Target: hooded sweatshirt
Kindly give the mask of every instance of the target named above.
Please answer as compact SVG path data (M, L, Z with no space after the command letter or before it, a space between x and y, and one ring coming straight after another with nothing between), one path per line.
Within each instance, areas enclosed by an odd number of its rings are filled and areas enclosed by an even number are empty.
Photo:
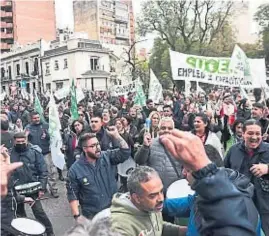
M113 196L111 211L111 215L112 229L124 236L162 236L160 235L167 236L179 236L179 226L173 225L169 223L163 221L161 212L145 212L140 210L131 202L129 194L124 194L118 193Z

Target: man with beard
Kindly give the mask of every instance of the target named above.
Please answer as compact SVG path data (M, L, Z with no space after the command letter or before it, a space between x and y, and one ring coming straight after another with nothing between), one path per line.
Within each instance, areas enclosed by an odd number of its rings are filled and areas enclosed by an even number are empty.
M255 187L253 200L256 206L261 218L262 224L262 228L265 234L265 235L269 235L269 170L269 144L262 141L262 130L260 122L256 120L249 120L244 123L243 128L243 136L244 142L238 143L231 147L226 156L225 161L225 167L233 169L238 171L248 177Z
M143 113L144 113L146 117L148 117L150 113L154 110L154 104L152 99L148 99L146 102L146 106L143 107Z
M83 150L79 160L73 164L69 170L66 186L67 190L67 195L73 216L77 221L80 218L79 205L81 206L82 214L84 216L91 219L100 211L110 206L113 194L117 192L117 185L113 166L123 162L129 158L130 154L130 149L124 139L120 135L115 127L110 127L110 130L106 132L114 139L118 141L120 145L119 149L110 150L101 152L100 142L98 140L95 134L89 133L85 134L80 138Z
M36 145L40 147L46 163L49 174L48 177L48 183L51 194L54 198L59 198L56 177L57 179L57 170L53 163L51 154L50 149L50 136L48 131L49 127L49 126L46 122L40 121L40 117L39 113L35 112L32 112L30 116L31 120L31 124L27 125L25 129L28 136L28 139L31 144Z
M119 147L117 141L109 136L108 131L108 130L103 127L102 122L102 115L99 113L97 112L92 115L90 122L90 132L96 134L96 138L97 138L101 146L101 150L104 151L115 148ZM80 146L80 143L79 144Z
M264 107L263 104L259 103L254 103L252 104L251 117L254 119L259 121L262 127L262 131L263 139L265 142L269 142L268 137L268 131L267 126L268 128L269 123L268 119L264 118L263 115L264 111Z
M152 168L145 166L141 166L134 169L128 178L127 183L129 193L123 194L117 193L112 200L111 214L112 229L124 236L150 235L161 236L176 236L185 235L185 228L181 228L180 226L171 224L163 221L161 212L163 207L164 196L163 191L163 184L157 172Z

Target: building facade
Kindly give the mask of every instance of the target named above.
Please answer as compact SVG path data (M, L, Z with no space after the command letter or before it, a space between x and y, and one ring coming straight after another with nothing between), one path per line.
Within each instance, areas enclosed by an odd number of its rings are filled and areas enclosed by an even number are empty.
M73 2L74 20L74 32L85 32L89 35L89 39L98 40L102 43L114 45L118 45L129 46L134 40L134 31L135 27L134 22L134 18L132 2L131 0L105 0L96 0L86 1L76 0Z
M110 50L103 48L99 41L86 39L87 38L78 38L74 37L65 41L57 40L51 43L51 48L45 52L41 59L42 63L44 83L44 87L45 91L55 91L66 86L70 86L72 79L75 79L77 85L83 89L92 90L106 90L109 88L111 67L110 62Z
M12 87L16 87L19 92L21 87L25 87L27 92L33 94L34 89L39 92L42 91L42 71L40 58L42 54L44 49L47 45L45 41L40 40L35 43L24 46L13 46L10 52L4 53L1 56L1 89L7 93L7 95L11 94Z
M56 28L55 11L54 0L35 1L27 0L23 1L17 0L1 0L1 52L5 52L9 51L13 44L16 43L20 45L25 45L29 43L33 43L42 38L47 41L54 40L56 37Z

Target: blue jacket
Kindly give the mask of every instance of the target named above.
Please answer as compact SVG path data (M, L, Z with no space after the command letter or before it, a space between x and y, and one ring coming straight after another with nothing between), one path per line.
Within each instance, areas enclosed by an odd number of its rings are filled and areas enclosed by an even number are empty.
M164 205L163 212L169 215L169 216L183 218L189 218L188 221L188 227L187 231L186 236L200 236L200 235L197 229L196 225L200 219L196 219L197 215L195 213L195 198L197 197L197 193L193 195L189 195L186 197L171 199L166 199L164 203ZM257 236L261 236L261 223L260 221L257 227Z
M23 152L18 153L14 148L11 151L10 159L11 163L16 162L23 162L23 166L15 170L13 174L13 177L16 182L16 185L19 185L34 182L41 182L42 186L42 189L45 190L46 188L48 176L48 172L46 164L43 156L41 152L37 151L35 147L28 145L27 149Z
M30 124L25 127L25 129L29 131L28 139L30 143L31 143L34 145L38 145L42 150L42 154L45 155L49 153L50 151L50 136L48 130L49 129L49 125L47 123L39 122L41 123L37 125L35 124ZM45 136L46 135L44 139L42 137L45 132Z
M257 235L256 230L258 226L258 213L252 200L251 197L253 193L253 186L245 176L239 174L239 172L228 169L215 167L209 168L208 166L197 172L195 176L196 180L192 186L192 189L196 190L197 197L196 195L185 198L180 202L176 200L169 200L165 204L165 211L175 211L174 215L179 215L176 213L183 213L183 217L189 214L190 218L189 226L191 226L187 235L192 235L229 236L253 236ZM184 207L182 211L174 209L176 203L180 203L180 207Z
M244 159L249 159L252 164L256 164L260 163L269 164L269 143L262 142L258 148L254 150L254 154L250 160L244 142L235 144L231 147L226 156L224 160L224 164L226 168L230 168L234 170L244 172L240 170L243 164ZM269 193L262 190L261 179L256 177L249 171L244 173L240 173L249 177L250 180L253 184L255 188L253 199L256 206L260 214L269 214ZM265 174L267 175L262 176L263 179L269 181L269 174Z
M102 152L100 157L96 161L95 166L87 161L84 153L81 154L80 159L75 162L70 168L68 173L66 185L67 191L67 197L69 201L78 200L81 206L82 212L83 215L89 218L91 218L96 214L102 210L110 206L113 195L117 192L117 185L114 172L112 167L118 164L123 162L129 158L130 154L130 149L115 149Z

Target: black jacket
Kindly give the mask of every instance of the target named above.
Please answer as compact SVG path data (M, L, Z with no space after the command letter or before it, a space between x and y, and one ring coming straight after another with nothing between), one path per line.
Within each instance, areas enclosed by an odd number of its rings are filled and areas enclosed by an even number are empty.
M269 163L269 143L262 142L258 148L254 152L254 156L250 158L245 147L244 141L243 143L238 143L232 146L228 152L225 158L224 163L226 168L230 168L234 170L238 171L245 175L249 177L255 188L253 200L260 214L263 213L269 214L269 193L262 190L261 182L261 178L256 177L248 170L244 173L242 167L244 164L244 159L250 159L250 165L248 169L254 164L262 163L267 164ZM269 182L269 174L265 175L261 177Z
M25 198L24 196L20 195L17 194L13 187L14 187L14 182L12 176L11 176L8 183L8 192L6 196L2 198L1 196L1 235L5 236L9 234L3 229L5 224L6 228L10 226L12 221L15 217L15 211L18 203L23 203Z
M243 177L242 181L238 178L242 177L237 173L224 168L217 168L215 164L211 164L194 173L195 181L192 187L199 196L197 199L197 205L200 216L199 215L201 223L198 228L200 235L221 236L256 236L256 226L258 223L258 213L251 199L251 192L248 188L252 188L248 180Z
M22 122L23 128L27 127L25 126L28 125L30 121L30 117L29 113L26 109L21 113L20 114L20 118Z
M42 189L45 190L46 188L48 176L48 172L46 164L43 155L33 147L32 148L29 144L27 148L24 152L19 153L13 148L11 152L10 159L11 163L18 162L23 162L23 166L15 170L13 175L16 182L16 186L19 185L34 182L41 182L42 186Z
M39 122L41 123L37 125L33 124L31 124L27 125L25 129L29 131L28 139L30 143L31 143L34 145L38 145L42 150L42 154L46 155L47 154L50 152L50 136L48 131L49 127L50 126L46 123ZM42 136L45 132L45 137L43 140Z

